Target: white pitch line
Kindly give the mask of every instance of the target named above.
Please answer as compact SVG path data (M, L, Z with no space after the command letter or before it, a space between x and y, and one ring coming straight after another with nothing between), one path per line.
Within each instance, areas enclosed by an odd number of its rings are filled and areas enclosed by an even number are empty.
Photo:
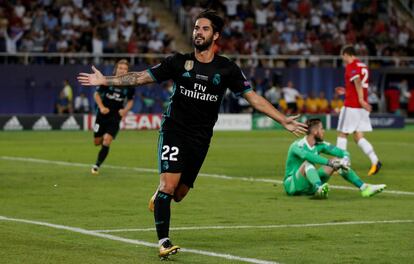
M382 221L360 221L338 222L315 223L305 224L295 224L273 225L264 225L258 226L252 225L230 226L205 226L175 227L171 227L170 230L180 231L191 230L209 230L213 229L217 230L232 229L263 229L286 228L291 228L314 227L334 226L347 225L359 225L382 224L391 224L410 223L414 223L414 220L384 220ZM144 232L155 231L155 228L139 228L135 229L119 229L97 230L93 230L94 232L105 233L128 232Z
M81 167L85 167L89 168L92 166L89 164L72 162L58 161L38 159L32 158L20 157L0 156L0 159L4 160L28 162L46 164L51 164L65 166ZM213 178L229 180L237 180L253 182L261 182L272 183L283 184L283 182L279 180L270 179L262 178L244 177L232 176L217 174L199 173L198 176ZM154 169L146 168L132 167L109 165L102 165L106 168L128 170L150 173L158 173L158 170ZM398 195L414 195L414 192L403 191L389 190L384 190L383 193L386 193ZM330 185L330 188L356 191L360 191L354 187L344 186Z
M0 216L0 220L7 221L17 222L36 225L48 227L63 230L79 233L86 235L98 237L121 242L137 245L149 247L158 248L158 244L148 242L140 240L130 239L112 235L100 233L95 231L88 230L76 227L72 227L68 226L49 223L45 222L22 219L11 218L3 216ZM222 258L230 260L235 260L249 263L262 264L278 264L278 262L274 262L252 258L247 258L233 255L194 249L186 248L181 248L180 251L183 252L187 252L206 256Z

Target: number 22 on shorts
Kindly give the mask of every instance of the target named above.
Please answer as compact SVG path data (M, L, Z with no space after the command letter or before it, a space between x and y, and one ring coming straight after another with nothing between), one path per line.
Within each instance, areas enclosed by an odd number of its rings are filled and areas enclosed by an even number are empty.
M162 147L162 151L161 160L178 161L177 156L179 152L179 148L175 146L169 147L171 146L165 145Z

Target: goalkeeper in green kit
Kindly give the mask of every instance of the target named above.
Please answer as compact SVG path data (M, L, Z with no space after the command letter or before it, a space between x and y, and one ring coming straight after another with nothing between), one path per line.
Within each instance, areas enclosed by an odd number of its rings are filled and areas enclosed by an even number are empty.
M369 197L381 192L386 188L386 184L380 184L376 185L364 183L350 167L350 158L348 152L328 143L323 141L324 133L324 129L320 119L309 119L307 122L308 130L307 134L304 138L299 139L292 143L289 149L286 164L286 168L284 180L284 186L285 190L288 195L312 195L316 198L327 199L329 191L328 180L335 170L346 180L358 188L359 188L363 197ZM329 159L319 155L322 153L333 156L333 158ZM317 164L322 165L319 169L315 168Z

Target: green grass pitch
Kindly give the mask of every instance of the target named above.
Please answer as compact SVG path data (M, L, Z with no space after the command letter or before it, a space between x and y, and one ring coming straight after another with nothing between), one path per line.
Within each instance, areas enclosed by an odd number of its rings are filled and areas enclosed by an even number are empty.
M325 263L414 263L414 130L401 130L379 130L367 135L385 166L378 176L366 177L370 161L351 140L348 144L352 157L352 166L365 182L372 183L386 183L389 191L367 199L362 198L356 189L331 189L329 200L313 200L306 197L286 197L281 184L287 149L294 137L285 131L215 132L208 155L194 188L181 203L172 203L171 227L182 229L169 232L173 242L187 249L171 258L172 263ZM147 209L147 203L158 183L156 151L158 133L154 131L121 131L116 141L112 144L109 155L98 176L90 175L90 166L95 160L99 148L93 147L92 132L0 132L0 263L158 263L155 232L146 230L153 227L153 216ZM337 174L330 181L330 185L352 187ZM325 134L328 141L336 143L335 131ZM118 230L118 232L103 233L98 230ZM50 225L39 225L39 221Z

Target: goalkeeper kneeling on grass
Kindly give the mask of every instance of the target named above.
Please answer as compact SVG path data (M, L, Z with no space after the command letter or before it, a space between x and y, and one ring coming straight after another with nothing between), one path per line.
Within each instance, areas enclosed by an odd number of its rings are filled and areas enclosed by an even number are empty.
M307 122L308 130L307 134L304 138L299 139L292 143L289 149L286 164L286 168L284 182L284 188L288 195L313 195L317 198L324 199L328 197L329 189L328 182L331 175L336 171L346 180L358 188L359 188L363 197L369 197L381 192L386 188L386 184L380 184L376 185L364 183L350 167L350 162L349 153L335 146L323 141L324 133L324 129L320 119L309 119ZM330 155L334 158L328 159L319 155L322 153ZM322 165L319 169L315 168L317 164Z

